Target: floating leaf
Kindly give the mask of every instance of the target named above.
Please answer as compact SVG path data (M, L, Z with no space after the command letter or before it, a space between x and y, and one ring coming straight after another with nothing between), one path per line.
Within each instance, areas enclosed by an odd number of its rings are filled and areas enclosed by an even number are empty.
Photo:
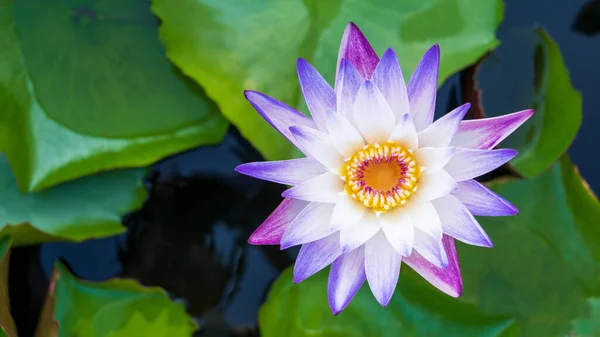
M0 221L0 236L10 234L14 239L14 245L32 244L41 242L65 240L81 241L86 239L104 237L121 233L126 230L121 224L121 217L126 213L140 207L146 195L142 180L146 169L128 169L106 172L61 184L40 192L23 195L18 189L9 164L5 157L0 154Z
M573 88L559 48L549 35L543 29L536 29L534 35L527 31L517 31L511 36L512 40L499 48L500 58L490 57L483 62L481 73L486 74L482 78L483 98L485 110L489 115L494 116L530 107L535 109L535 114L500 146L518 149L519 155L511 161L511 166L526 178L534 178L550 168L565 153L577 134L582 118L582 100L580 92ZM528 52L528 47L533 53L532 64ZM525 70L532 67L533 76Z
M390 305L386 308L381 308L365 285L346 309L337 318L331 314L326 297L327 272L323 271L298 284L293 284L291 270L286 271L274 285L269 296L260 313L259 322L264 336L475 336L564 336L572 330L573 324L580 329L593 327L588 305L595 306L591 314L597 315L597 299L600 292L600 225L600 204L566 156L551 169L536 179L496 182L491 187L520 208L521 214L511 217L483 217L479 219L494 243L494 248L487 249L459 244L459 256L464 284L462 297L458 299L451 298L433 287L404 265L401 272L400 281Z
M55 283L51 286L52 301L47 302L51 307L58 329L58 336L88 336L92 337L123 336L190 337L197 327L186 312L182 304L172 302L164 291L159 288L144 287L132 280L113 280L97 283L78 280L60 263L55 264ZM42 337L51 336L42 333L35 337Z
M8 293L8 277L11 241L10 237L0 237L0 336L5 337L17 337L17 333L15 324L10 312L10 303Z
M288 268L274 284L267 301L260 310L259 321L262 335L266 337L277 336L298 337L302 336L323 337L360 337L364 336L383 337L408 336L442 336L446 337L457 336L505 337L512 336L518 328L510 318L502 317L489 317L482 314L472 305L461 303L449 297L440 296L415 281L418 275L403 277L391 302L387 307L381 307L372 296L366 284L361 289L348 307L339 316L333 316L327 302L327 269L298 284L293 283L292 269ZM409 272L408 268L402 267L406 269L402 273Z
M163 20L160 33L170 59L205 88L209 96L216 101L223 113L267 159L284 159L295 155L292 146L280 136L255 112L242 95L244 89L258 90L295 107L302 106L296 75L295 62L298 57L307 58L331 84L334 79L338 49L344 29L349 21L356 22L380 55L387 47L394 47L400 59L407 79L426 49L438 42L442 51L440 76L442 80L474 61L498 44L494 34L503 14L503 2L499 0L485 1L455 0L394 0L356 1L342 0L332 1L298 0L283 1L269 0L182 0L178 1L154 0L153 11Z
M536 179L510 182L498 182L492 185L493 189L516 205L520 210L520 214L512 217L479 218L494 244L494 249L485 249L463 245L458 246L464 285L462 299L475 304L485 313L497 315L511 315L522 325L521 336L563 336L568 333L575 318L584 317L589 297L598 295L600 291L600 227L597 222L600 217L600 203L579 175L566 155L550 169Z
M151 14L148 0L73 1L0 0L0 147L11 163L21 192L38 191L61 182L107 169L146 166L168 155L203 144L219 142L224 134L227 123L200 87L185 77L168 62L158 36L158 20Z

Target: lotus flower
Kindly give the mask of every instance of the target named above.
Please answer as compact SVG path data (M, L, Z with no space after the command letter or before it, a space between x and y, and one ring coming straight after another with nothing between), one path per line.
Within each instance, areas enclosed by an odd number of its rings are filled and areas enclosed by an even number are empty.
M347 306L366 279L378 303L385 306L391 301L403 261L433 285L450 296L461 296L462 282L454 239L473 245L492 248L492 242L473 216L502 216L518 214L516 207L473 179L506 163L518 153L513 149L492 149L533 114L531 109L498 117L462 121L471 104L462 105L433 122L437 89L440 49L436 44L426 52L406 86L395 51L389 48L380 59L359 29L351 22L345 31L340 48L334 89L306 60L298 59L297 67L300 86L312 118L307 117L287 105L259 92L246 91L245 96L261 116L307 156L299 159L243 164L235 169L244 175L292 186L283 193L284 200L249 239L249 243L260 245L280 245L281 249L302 245L294 268L294 282L300 282L331 264L328 283L328 299L333 313L338 314Z

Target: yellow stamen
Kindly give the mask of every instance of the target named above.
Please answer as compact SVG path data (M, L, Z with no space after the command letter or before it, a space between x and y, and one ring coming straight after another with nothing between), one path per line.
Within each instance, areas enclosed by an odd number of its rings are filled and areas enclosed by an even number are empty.
M421 169L417 164L412 155L411 151L391 142L384 144L378 144L368 145L350 157L346 159L344 164L340 167L340 176L346 182L345 189L346 193L377 213L384 212L398 206L404 205L408 199L417 189L417 184Z

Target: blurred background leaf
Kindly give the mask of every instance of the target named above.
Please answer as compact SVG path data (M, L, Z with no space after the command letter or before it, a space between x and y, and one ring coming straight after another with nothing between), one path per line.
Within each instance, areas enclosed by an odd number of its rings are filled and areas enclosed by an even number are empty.
M6 158L0 154L0 237L9 233L14 239L14 245L21 245L63 240L80 241L91 238L100 238L121 233L126 230L121 224L121 218L124 214L140 207L146 196L146 191L142 181L147 169L126 169L102 173L61 184L40 192L24 195L20 193Z
M58 337L77 336L95 337L124 336L189 337L197 327L186 312L183 304L172 302L163 290L155 287L151 288L143 287L133 280L115 279L100 283L90 282L79 280L71 274L65 266L60 263L56 263L53 278L44 310L48 315L51 311L58 327ZM43 319L35 337L48 337L52 336L44 326L48 321Z
M464 289L462 297L458 300L448 297L422 279L405 265L403 269L395 296L388 308L380 308L365 284L347 309L338 318L331 315L326 296L326 273L322 272L299 284L292 284L291 269L282 275L273 288L260 313L259 323L265 336L398 336L398 330L405 336L560 336L570 332L573 319L585 317L589 299L600 293L600 228L596 225L600 215L600 204L565 155L553 168L536 179L513 181L498 181L491 185L493 189L518 207L522 213L513 217L488 217L479 219L494 243L493 250L459 244L459 259L463 275Z
M267 300L259 314L259 320L262 336L268 337L281 336L298 337L303 336L326 337L350 337L373 336L389 337L396 336L460 336L503 337L514 336L518 328L511 318L486 316L472 305L459 302L450 297L439 296L416 280L417 276L406 278L404 274L409 268L404 266L403 277L404 279L388 307L381 307L376 301L367 286L363 286L349 306L339 316L333 316L327 302L327 269L298 284L293 283L292 268L288 268L274 284Z
M585 316L577 319L573 323L573 331L567 336L572 337L600 336L600 297L588 299L589 309Z
M8 294L8 275L10 255L10 251L11 241L10 237L0 235L0 336L5 337L17 337L16 327L10 312L10 302Z
M535 30L540 39L534 54L534 83L535 97L532 107L536 112L531 119L510 136L502 146L517 149L520 154L509 164L521 174L528 178L535 177L551 167L567 150L573 141L576 135L582 120L582 102L581 93L573 88L558 45L552 39L544 29Z
M151 14L149 0L74 1L0 0L0 108L0 147L10 162L22 192L38 191L62 182L108 169L145 166L171 154L205 144L216 143L222 139L227 123L199 86L185 77L168 62L157 32L158 20Z
M295 150L253 110L242 94L245 89L257 90L308 113L302 101L296 76L296 58L302 57L310 61L331 84L335 75L338 48L344 29L349 21L355 21L380 55L388 47L395 47L407 79L425 51L438 42L442 51L440 77L440 83L451 74L473 62L498 44L494 33L503 16L503 4L501 0L481 1L459 0L412 0L399 2L390 0L362 1L337 0L331 1L303 0L278 1L274 0L218 0L184 0L176 1L154 0L152 9L161 19L160 35L166 46L169 58L187 74L204 86L209 96L215 100L222 112L268 160L289 158L295 156Z

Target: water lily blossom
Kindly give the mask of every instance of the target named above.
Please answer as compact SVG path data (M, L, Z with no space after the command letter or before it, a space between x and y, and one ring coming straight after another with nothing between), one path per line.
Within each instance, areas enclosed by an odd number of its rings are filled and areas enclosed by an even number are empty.
M334 89L306 60L298 59L297 67L300 86L312 119L260 92L246 91L245 96L259 113L307 157L298 159L242 164L236 170L252 177L292 186L283 193L284 201L248 239L251 244L280 245L282 249L302 245L294 269L294 282L300 282L331 264L328 285L329 304L335 315L343 310L366 280L377 301L384 306L390 302L399 277L401 264L405 263L436 287L451 296L461 296L462 282L454 239L471 245L491 247L493 243L473 216L504 216L518 213L516 207L473 179L506 163L518 154L514 149L493 149L534 113L530 109L498 117L462 121L470 106L466 103L433 122L441 51L436 44L427 51L406 85L396 54L390 47L380 59L359 29L351 22L345 31L340 48Z

